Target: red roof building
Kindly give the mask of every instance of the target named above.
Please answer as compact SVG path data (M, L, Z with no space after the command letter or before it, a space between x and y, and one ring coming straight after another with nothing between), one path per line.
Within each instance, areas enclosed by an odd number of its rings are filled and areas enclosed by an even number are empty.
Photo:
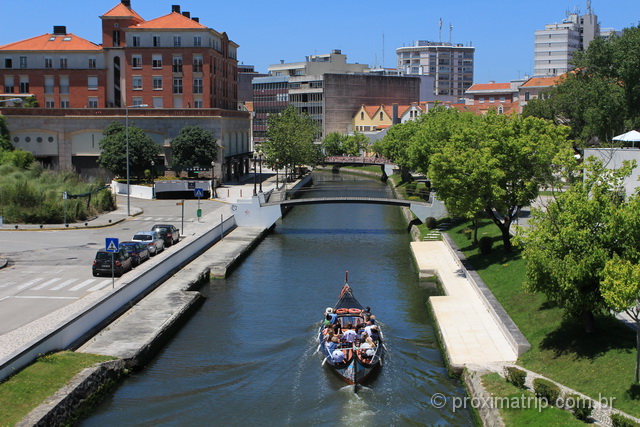
M486 114L489 110L494 110L499 114L509 114L517 111L517 107L519 103L519 94L518 89L522 81L518 80L506 83L498 83L492 82L484 84L473 84L465 93L465 100L464 104L453 104L453 106L461 111L470 111L476 114Z
M180 12L180 6L172 6L171 13L147 21L132 9L130 0L123 0L100 17L102 22L102 44L96 44L68 32L65 26L55 26L52 33L0 46L0 98L23 98L35 96L40 106L48 108L90 108L121 107L145 104L155 108L210 108L237 109L237 44L229 40L228 36L205 26L187 12Z

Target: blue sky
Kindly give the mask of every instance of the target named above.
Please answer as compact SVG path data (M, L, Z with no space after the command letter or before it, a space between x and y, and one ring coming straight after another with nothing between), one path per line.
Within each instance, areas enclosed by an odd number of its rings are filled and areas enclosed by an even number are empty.
M178 4L193 17L199 17L201 23L220 32L225 32L240 46L238 60L243 63L255 65L257 71L265 72L269 64L304 61L306 55L327 53L340 48L350 62L373 64L395 67L395 48L412 44L416 40L439 41L439 19L443 21L442 40L449 41L449 24L453 26L451 41L455 43L470 44L476 48L475 83L485 83L491 80L504 82L533 73L533 33L547 24L562 21L567 11L578 7L585 13L587 0L538 0L533 2L521 0L461 0L456 2L434 1L407 2L331 0L316 2L281 0L273 2L260 1L164 0L131 0L132 8L146 20L170 13L172 4ZM96 43L101 43L101 15L117 4L117 0L67 0L60 2L45 0L2 0L0 45L51 32L54 25L66 25L68 31ZM623 28L640 24L640 0L592 0L592 7L603 27Z

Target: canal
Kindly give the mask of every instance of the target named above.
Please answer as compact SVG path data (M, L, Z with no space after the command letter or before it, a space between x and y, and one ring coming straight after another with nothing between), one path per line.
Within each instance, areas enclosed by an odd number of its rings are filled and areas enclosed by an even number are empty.
M465 396L459 381L448 376L426 308L426 301L435 290L419 282L409 247L410 240L399 208L381 205L347 204L301 206L293 209L227 279L212 281L201 290L208 298L201 308L145 369L128 377L81 425L88 426L121 425L338 425L342 426L415 425L473 425L470 411L452 409L450 404L438 409L431 402L432 395L441 394L449 398ZM347 269L353 292L363 305L368 305L382 324L388 350L380 373L356 394L324 365L317 349L316 330L325 308L336 303ZM315 173L314 186L305 196L312 197L349 195L379 197L391 197L389 189L377 180L340 175L338 182L332 181L332 173Z

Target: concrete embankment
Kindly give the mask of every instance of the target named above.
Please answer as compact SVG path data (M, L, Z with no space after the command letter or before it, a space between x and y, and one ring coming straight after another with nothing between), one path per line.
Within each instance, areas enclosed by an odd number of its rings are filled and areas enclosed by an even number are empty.
M100 391L105 384L115 379L128 369L136 369L144 366L173 334L203 302L204 298L196 289L211 278L224 278L266 234L267 230L263 228L240 227L235 229L212 247L173 276L82 346L78 351L82 352L113 356L119 359L114 362L108 362L86 369L72 380L72 382L34 410L22 421L21 425L54 425L66 423L86 400Z

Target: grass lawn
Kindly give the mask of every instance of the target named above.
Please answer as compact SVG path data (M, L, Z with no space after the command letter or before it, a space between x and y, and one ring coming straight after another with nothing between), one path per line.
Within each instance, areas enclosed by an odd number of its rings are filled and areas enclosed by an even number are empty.
M497 373L493 373L482 376L482 383L485 388L495 399L494 404L498 409L503 420L507 426L539 425L556 426L560 425L564 426L579 425L584 426L585 423L575 418L573 414L565 410L553 407L544 407L535 397L534 393L524 390L519 389L506 381Z
M531 344L533 348L519 359L519 364L596 399L615 397L613 407L640 418L640 400L629 397L635 389L632 386L636 356L635 333L610 316L601 316L596 319L599 330L591 335L586 335L580 322L564 319L562 310L547 303L544 295L525 292L523 288L525 277L525 261L515 247L511 255L504 252L499 230L491 221L485 220L479 230L478 238L486 235L494 238L493 253L483 257L462 230L471 226L466 221L449 230L449 234L464 253L485 282Z
M36 362L0 384L0 426L14 425L40 404L48 397L52 395L83 369L97 363L114 359L111 357L85 354L65 351L41 357Z

